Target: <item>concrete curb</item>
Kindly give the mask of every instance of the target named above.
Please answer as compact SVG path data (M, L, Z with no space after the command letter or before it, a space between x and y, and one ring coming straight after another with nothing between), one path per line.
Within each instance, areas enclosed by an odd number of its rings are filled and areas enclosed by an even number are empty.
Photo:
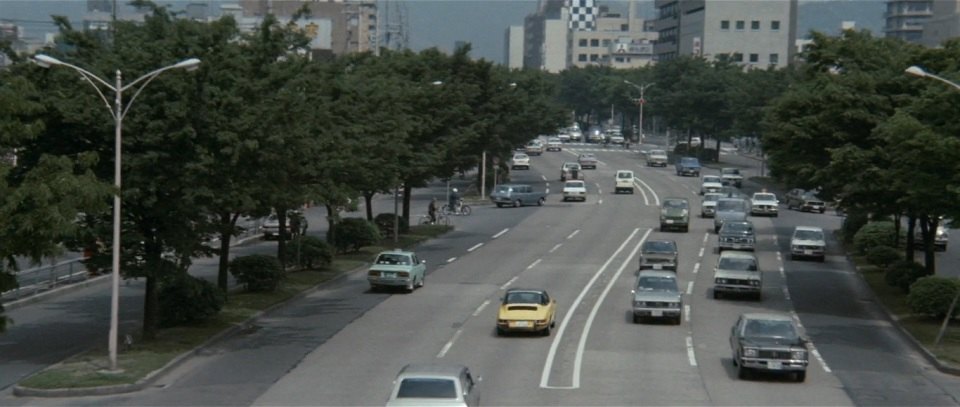
M323 287L343 279L349 275L366 269L370 264L365 264L344 272L278 303L256 313L246 320L216 334L193 349L182 353L160 368L150 373L142 379L132 384L106 386L83 388L51 389L40 389L27 387L17 384L13 386L13 395L20 397L44 397L48 398L65 397L113 395L140 391L150 386L164 375L177 367L200 351L222 340L233 336L242 331L251 327L256 320L295 301L315 292ZM41 371L41 372L62 365L58 363Z

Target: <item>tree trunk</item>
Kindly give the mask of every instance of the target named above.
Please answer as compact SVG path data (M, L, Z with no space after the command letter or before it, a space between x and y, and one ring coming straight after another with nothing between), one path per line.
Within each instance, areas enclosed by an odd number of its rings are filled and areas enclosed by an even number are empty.
M900 247L900 233L902 229L901 224L902 217L902 213L898 212L894 214L894 226L895 228L894 243L893 247Z
M281 270L286 270L287 263L285 255L286 241L289 232L287 229L287 208L283 207L283 208L277 207L279 208L275 208L278 221L278 236L277 257L281 265Z
M400 229L402 231L409 230L410 223L410 215L411 195L412 189L409 183L404 183L403 188L403 211L402 215L403 219L403 224Z
M373 221L374 219L373 211L372 206L372 198L376 192L369 191L365 191L363 194L365 201L367 221Z
M914 250L916 242L915 239L916 217L912 214L908 214L908 221L906 239L906 252L905 259L911 262L915 261L915 255Z
M939 222L938 217L925 216L926 230L923 230L924 250L924 258L926 271L930 275L936 275L935 250L934 241L937 227Z
M218 287L225 295L228 293L228 284L230 242L232 237L236 222L240 214L232 215L228 212L222 212L220 215L220 232L219 230L220 246L218 252L219 256L218 263L218 277L217 281Z
M143 317L142 336L144 340L152 340L156 338L159 325L159 302L157 277L147 275L144 298L144 308Z
M326 238L328 243L332 245L335 245L336 240L335 236L336 232L336 223L338 219L338 213L335 207L328 203L325 206L327 210L328 230Z

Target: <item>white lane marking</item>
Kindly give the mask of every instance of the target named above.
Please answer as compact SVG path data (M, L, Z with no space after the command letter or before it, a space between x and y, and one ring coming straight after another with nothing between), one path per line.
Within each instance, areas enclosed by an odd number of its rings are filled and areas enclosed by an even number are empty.
M545 181L548 179L544 176L546 175L541 175L543 181Z
M646 187L650 192L654 198L655 203L656 207L660 205L660 201L658 196L654 190L647 184L642 180L638 178L635 179L638 181Z
M456 257L452 257L448 259L447 258L446 263L451 263L457 259Z
M686 338L686 345L689 362L691 366L696 367L697 365L693 344L692 337L688 336Z
M562 243L558 243L552 248L548 251L548 253L552 253L559 249L562 245Z
M639 190L642 195L644 202L644 204L649 206L649 200L645 191L643 187L639 184L636 182L640 179L635 177L634 180L634 186L635 186L637 190Z
M538 258L538 259L533 262L533 263L528 266L527 267L528 270L534 267L541 262L541 259Z
M626 258L611 279L595 303L587 319L579 341L574 362L574 371L573 384L574 388L578 388L580 380L583 356L585 352L586 344L593 322L598 312L606 297L626 267L631 264L634 257L641 247L652 230L648 229L644 235L638 242L634 248Z
M597 203L599 205L601 205L603 202L602 198L601 200L600 198Z
M693 273L696 274L698 273L700 267L700 263L698 262L694 264Z
M776 253L777 261L783 262L782 261L782 259L781 252L777 251Z
M580 230L578 229L574 231L571 234L566 237L566 239L570 239L572 238L580 232Z
M785 271L783 267L781 267L783 266L779 267L779 272L781 277L783 278L787 277L785 275Z
M692 294L694 283L693 281L689 281L688 284L686 291L687 296L688 295Z
M686 322L689 322L690 320L691 309L690 305L684 305L684 313L685 317L684 318Z
M490 302L490 300L485 300L475 311L472 315L473 317L477 317L482 311Z
M501 236L506 233L509 229L510 228L506 228L491 237L494 239L495 239Z
M787 301L791 301L791 299L789 291L787 287L783 285L782 289L784 296Z
M505 289L517 280L518 276L515 276L509 280L499 288L504 289Z
M466 250L469 252L471 252L477 249L483 245L483 243L479 243Z
M702 258L703 257L705 248L701 247L699 250L699 254L698 256Z
M595 274L572 303L553 339L542 371L540 385L541 388L561 388L568 389L577 388L579 384L577 376L574 377L574 385L558 387L548 385L550 375L558 347L561 340L571 318L591 287L617 255L619 254L639 231L639 228L635 228L631 234L623 242L617 250L608 259ZM646 236L651 232L648 230Z
M707 243L709 237L709 233L706 233L704 234L703 243Z
M441 350L437 355L436 358L443 358L461 334L463 329L458 329L455 333L451 340L446 343Z
M545 194L549 194L550 193L550 189L548 186L545 191Z
M549 186L550 184L548 181L547 183L546 181L545 185L549 190Z
M807 342L809 343L809 347L812 348L811 353L818 361L821 365L823 369L826 373L831 373L831 370L816 348L813 346L812 342Z

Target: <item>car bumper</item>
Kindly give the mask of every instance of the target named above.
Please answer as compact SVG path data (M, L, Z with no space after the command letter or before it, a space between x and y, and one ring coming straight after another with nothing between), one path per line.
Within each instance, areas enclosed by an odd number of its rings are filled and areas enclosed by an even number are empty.
M815 205L802 205L800 208L801 211L814 212L818 212L822 213L825 212L825 206Z
M751 210L751 214L754 215L765 215L774 216L778 214L778 209L775 207L770 207L766 208L752 208Z
M796 360L749 358L742 357L739 362L744 367L757 370L761 370L773 372L790 372L805 371L808 364L808 360Z
M412 284L413 279L409 277L405 278L368 278L368 282L369 282L371 286L381 286L402 287L406 287Z
M714 284L714 291L728 293L756 293L761 292L761 287L757 286L731 285L729 284Z
M655 166L666 167L668 163L664 160L651 160L647 162L649 166Z
M654 318L675 318L681 316L681 310L678 308L657 308L635 307L633 309L633 315L637 317Z
M719 242L718 247L722 250L738 250L755 251L755 243L726 242Z
M679 228L688 227L688 220L678 219L661 219L660 222L661 226L668 227L675 227Z
M673 263L641 263L639 267L640 270L664 270L677 271L677 264Z
M596 163L581 163L580 166L584 169L596 169L597 165Z
M722 184L726 186L732 185L736 186L740 186L742 183L742 179L722 179Z
M678 171L680 175L695 175L699 174L700 170L698 169L686 168L682 168L678 170Z
M541 331L545 329L549 326L549 322L545 322L526 320L508 320L504 321L498 321L497 326L499 330L507 332L532 332Z
M586 199L586 194L576 193L564 193L563 195L563 199L566 200L581 200L585 201Z
M815 249L799 248L791 247L791 255L794 257L802 257L821 258L825 256L825 251L823 248Z

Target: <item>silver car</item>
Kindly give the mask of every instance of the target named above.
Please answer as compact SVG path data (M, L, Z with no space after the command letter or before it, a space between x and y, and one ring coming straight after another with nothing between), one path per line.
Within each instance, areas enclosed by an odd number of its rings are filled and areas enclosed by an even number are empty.
M731 329L730 342L733 363L737 370L739 379L747 379L750 373L758 371L782 374L793 374L797 382L804 382L809 361L807 347L809 340L801 335L800 328L790 315L777 313L746 313L741 315Z
M716 205L717 201L725 195L718 193L705 193L702 199L701 206L701 217L706 218L711 218L715 215L716 209Z
M676 274L668 271L644 270L639 273L633 291L632 310L634 323L638 323L646 318L667 319L675 324L680 325L683 306L681 293L679 292Z
M742 221L746 220L749 212L749 206L745 199L737 198L722 198L717 201L716 210L714 217L714 232L718 233L725 221Z
M752 222L748 221L726 221L723 225L718 233L718 252L725 250L740 250L755 251L755 232Z
M474 378L467 367L454 364L408 364L402 368L394 382L394 386L386 405L391 406L478 406L480 400L479 387L480 377Z
M678 262L678 251L676 242L671 240L648 240L641 245L639 264L639 270L649 269L660 270L671 270L676 271Z

